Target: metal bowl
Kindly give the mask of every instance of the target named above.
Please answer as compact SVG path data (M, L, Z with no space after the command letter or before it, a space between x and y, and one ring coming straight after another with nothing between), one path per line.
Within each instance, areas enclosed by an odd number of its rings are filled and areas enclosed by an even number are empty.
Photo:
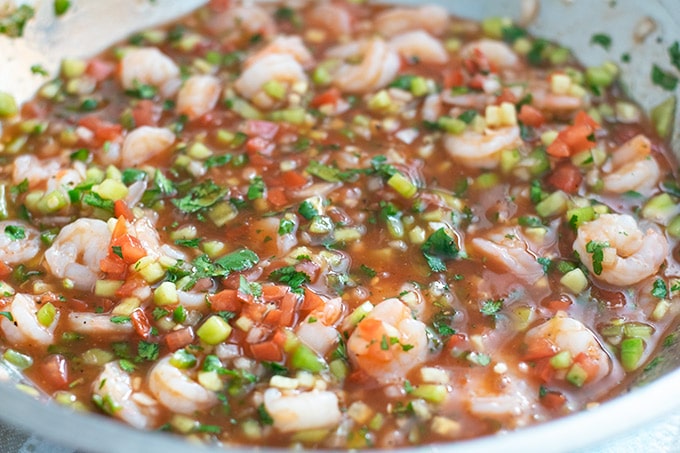
M621 64L623 85L645 111L660 103L671 94L653 85L650 75L653 62L665 69L670 69L667 49L678 36L675 32L680 29L680 4L675 0L597 0L577 2L570 0L523 1L519 0L460 0L451 3L439 0L455 14L476 19L501 15L520 19L521 12L537 12L528 28L533 34L557 41L573 50L584 64L597 64L609 59ZM19 101L27 100L44 80L30 72L30 66L39 63L53 72L63 57L92 55L134 31L173 19L202 4L205 0L92 0L75 2L65 16L54 19L51 0L37 0L36 18L27 24L23 38L12 40L0 35L0 90L12 92ZM609 443L630 432L656 422L671 411L680 409L680 345L659 350L659 366L639 375L626 393L589 410L546 423L503 434L467 441L406 449L403 451L483 452L502 449L508 451L573 451ZM224 451L223 447L199 447L176 436L139 431L100 415L73 412L50 401L11 369L0 362L0 419L21 429L38 434L63 445L90 452L141 452L160 451L171 453L202 451ZM610 51L589 44L594 33L606 33L613 39ZM680 128L676 128L671 141L674 152L680 159ZM264 450L260 448L233 447L230 451ZM411 4L424 2L404 0L393 0L393 3ZM630 62L622 63L620 57L625 53L630 54ZM534 3L539 5L538 12L530 8ZM678 124L680 116L677 111L674 124Z

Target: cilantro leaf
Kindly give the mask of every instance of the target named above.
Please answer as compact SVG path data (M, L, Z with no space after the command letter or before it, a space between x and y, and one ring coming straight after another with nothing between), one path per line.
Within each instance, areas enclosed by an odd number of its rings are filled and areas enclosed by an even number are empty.
M651 291L652 296L660 299L664 299L668 297L668 289L666 284L663 279L658 278L653 282L653 287Z
M14 319L12 314L8 311L0 311L0 316L4 316L6 318L11 322L14 322Z
M493 316L497 315L500 310L502 309L503 305L503 299L489 299L482 302L480 309L480 313L486 316Z
M255 176L251 181L247 191L247 196L248 200L253 200L262 198L266 187L264 181L261 176Z
M256 282L249 282L242 274L239 279L239 292L247 295L251 295L256 297L261 296L262 292L262 288L260 284Z
M433 233L420 248L429 266L433 272L443 272L447 270L444 261L457 258L459 254L459 250L454 239L446 231L443 227Z
M651 77L653 83L658 86L668 91L673 91L677 87L678 81L678 77L670 73L665 71L657 65L655 63L652 68L652 72Z
M280 221L279 223L278 234L281 235L290 234L288 233L294 232L293 231L295 227L295 223L291 220L287 218L283 217Z
M586 244L586 251L592 255L592 259L593 271L596 275L600 275L603 269L602 266L602 262L604 258L604 254L603 253L604 249L609 247L609 242L603 242L591 241Z
M255 252L245 248L226 255L215 261L216 264L229 273L234 272L239 272L247 270L253 267L259 262L259 258Z
M270 414L267 411L263 403L257 407L258 414L260 421L263 425L273 425L274 421Z
M680 70L680 43L676 40L668 49L669 56L672 64L674 66L679 70Z
M605 50L609 50L612 44L612 40L610 36L606 34L600 33L592 35L590 42L591 45L595 44L600 46L604 48Z
M0 17L0 34L4 34L9 37L14 38L22 36L25 25L35 14L35 9L26 4L22 4L8 16Z
M153 361L157 360L159 356L160 348L158 344L144 341L145 340L141 340L138 344L138 355L140 359L149 361Z
M27 238L26 237L25 228L19 225L7 225L4 230L6 236L10 238L10 240L15 241Z
M298 211L305 219L310 220L319 215L318 211L310 201L305 200L299 205Z
M179 210L186 214L195 213L204 209L210 207L218 202L226 195L229 190L216 184L211 180L208 180L194 187L183 197L178 199L173 199L172 202Z
M306 273L298 271L292 266L285 266L272 271L269 275L269 280L287 285L288 285L293 293L300 294L304 292L302 285L310 282L310 278Z

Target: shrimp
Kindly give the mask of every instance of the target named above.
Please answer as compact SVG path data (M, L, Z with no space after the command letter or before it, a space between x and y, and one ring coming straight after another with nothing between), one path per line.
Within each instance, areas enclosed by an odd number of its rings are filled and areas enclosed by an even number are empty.
M188 78L178 92L176 106L177 113L187 115L188 119L192 120L197 118L212 110L215 106L220 96L221 89L220 80L211 75L195 75Z
M125 52L120 62L120 79L122 87L127 90L135 89L138 84L150 85L156 87L164 97L172 96L177 90L181 84L180 71L178 67L173 60L154 47L141 47L139 48L132 48Z
M81 313L73 312L68 314L67 322L68 328L75 332L86 335L104 337L110 340L120 340L124 339L134 332L132 324L128 322L122 323L115 323L111 321L111 315L107 314L98 314L85 312Z
M125 138L122 149L120 158L122 166L129 167L134 167L145 162L167 150L175 141L175 136L173 132L168 129L148 126L142 126L130 132Z
M421 29L426 31L436 36L443 34L449 26L449 15L446 9L437 5L425 5L417 8L393 8L380 13L375 17L375 26L377 31L384 36L390 37L403 32Z
M13 183L17 185L27 180L30 188L34 188L47 179L58 172L62 166L56 159L41 160L33 155L25 154L16 158L13 163L12 174Z
M361 62L356 65L345 63L340 66L333 76L333 83L343 91L357 93L366 93L385 87L397 74L401 64L398 54L388 46L386 42L378 38L358 43L352 43L330 49L327 55L331 57L346 57L354 55L361 55Z
M138 429L151 429L156 426L159 413L158 403L145 393L133 391L131 376L122 370L117 362L110 362L104 365L103 370L93 382L92 388L93 394L100 398L102 409L117 418Z
M352 31L352 17L346 9L338 5L325 3L314 7L307 17L307 21L312 27L316 27L322 30L330 32L336 37L348 36Z
M207 410L219 401L215 393L205 388L190 378L187 374L170 363L170 355L159 361L150 371L148 377L148 383L150 391L161 404L170 410L187 415L199 411Z
M464 59L473 58L480 53L493 65L499 69L504 69L515 68L519 63L519 58L515 52L506 44L500 41L489 39L480 39L480 40L472 42L464 46L460 51L460 54Z
M248 37L255 35L260 35L266 38L275 35L277 28L272 15L265 10L255 5L250 4L247 6L239 6L228 9L211 17L206 24L207 28L215 35L229 32L227 39L237 38L247 32Z
M398 299L392 298L379 303L364 319L360 321L347 342L347 348L350 358L356 367L383 383L390 383L405 377L410 370L424 363L427 358L427 344L426 327L424 323L413 318L411 311L405 304Z
M439 40L435 39L433 36L422 30L417 30L399 34L391 38L389 42L389 46L407 60L415 60L419 62L437 64L445 64L449 59L449 55Z
M664 261L668 252L668 244L664 235L651 228L644 233L639 227L635 219L631 215L615 214L602 214L595 220L582 224L578 229L577 236L573 246L574 250L591 273L593 277L613 285L624 286L635 284L656 273Z
M54 318L49 326L45 326L38 320L37 316L38 308L33 297L18 292L13 298L8 308L13 320L7 319L7 317L0 317L0 327L4 333L5 337L13 344L24 344L45 346L49 346L54 341L54 332L59 320L59 313L58 310Z
M274 54L281 55L291 55L301 65L305 68L308 68L314 64L314 59L313 57L299 36L279 36L271 42L249 58L245 63L246 68L252 65L265 56Z
M93 290L100 271L100 263L107 255L111 234L105 221L94 219L82 218L63 227L52 244L45 252L45 264L49 272L59 278L67 278L72 281L77 289L88 290Z
M263 86L268 82L274 80L290 86L300 83L306 84L308 80L303 68L293 55L287 54L270 54L262 57L245 69L236 81L234 85L235 89L243 96L253 101L261 107L268 108L274 106L275 100L264 93Z
M576 365L588 375L583 383L595 383L610 373L612 366L610 357L598 341L594 333L578 320L571 318L564 312L558 312L554 317L526 332L524 341L527 346L527 361L552 357L564 351L568 351L569 356L564 366L556 370L555 379L566 379L570 370Z
M264 393L264 406L273 419L273 425L277 430L285 433L301 431L327 429L333 428L339 424L342 416L339 407L338 397L333 392L316 390L283 394L279 389L269 388Z
M28 261L36 257L41 247L40 232L32 226L20 221L2 221L0 224L0 261L9 264L15 264ZM23 231L23 237L19 234L7 234L13 228L17 231Z
M529 248L527 241L523 239L521 234L517 228L502 228L488 235L488 238L477 237L471 240L472 247L487 261L484 261L490 265L511 273L522 279L527 283L532 285L538 281L544 274L543 266L537 261L536 257Z
M605 191L616 193L623 193L629 191L634 191L647 194L655 187L659 180L661 171L655 158L651 157L651 141L643 135L637 135L620 146L612 155L612 163L613 171L603 177L603 187Z
M482 133L471 131L467 131L459 135L446 134L444 145L450 156L464 165L475 168L484 168L488 169L495 168L499 163L501 151L513 148L521 143L519 126L511 126L493 130L487 129Z
M322 356L323 356L333 348L337 342L339 337L339 333L335 325L342 314L343 309L343 305L340 298L334 298L324 302L321 306L311 311L307 317L300 323L296 330L296 334L301 341Z

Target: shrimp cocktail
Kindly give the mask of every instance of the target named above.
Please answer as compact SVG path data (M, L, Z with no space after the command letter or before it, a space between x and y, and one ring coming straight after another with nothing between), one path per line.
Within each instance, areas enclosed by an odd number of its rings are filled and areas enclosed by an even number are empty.
M9 93L0 93L0 354L47 394L62 405L106 415L139 429L162 430L210 444L336 448L393 447L462 440L540 423L591 407L626 389L664 343L675 323L680 274L676 251L680 230L676 165L666 143L673 109L664 104L651 123L621 91L616 63L584 68L566 47L533 36L507 18L490 18L479 23L452 16L441 6L389 6L360 1L261 3L215 0L174 24L143 30L89 60L67 58L32 99L18 107Z

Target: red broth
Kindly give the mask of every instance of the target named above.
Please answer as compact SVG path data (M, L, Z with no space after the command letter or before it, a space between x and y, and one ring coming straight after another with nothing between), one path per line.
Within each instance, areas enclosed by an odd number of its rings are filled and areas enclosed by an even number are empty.
M168 431L212 443L329 448L391 447L451 441L491 434L553 419L594 405L623 388L649 361L676 317L678 195L669 152L635 105L623 97L612 65L583 69L566 48L531 36L508 21L490 18L481 24L448 16L438 7L402 8L339 2L294 6L214 1L173 25L140 32L89 61L71 60L18 112L4 111L0 149L2 158L0 346L6 359L62 404L104 413L139 428Z

